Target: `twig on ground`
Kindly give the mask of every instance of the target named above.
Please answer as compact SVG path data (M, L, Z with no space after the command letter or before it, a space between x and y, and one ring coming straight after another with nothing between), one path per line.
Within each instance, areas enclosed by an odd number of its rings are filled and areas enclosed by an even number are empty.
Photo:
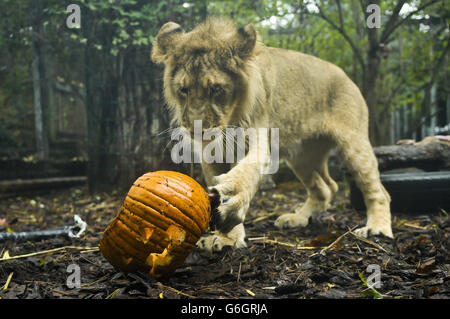
M241 270L242 263L240 261L239 266L237 277L237 282L240 282L240 278Z
M3 290L7 290L8 288L14 273L15 272L11 272L8 277L6 282L3 287Z
M97 280L93 281L93 282L81 284L81 287L88 287L96 284L104 280L110 276L108 275L106 275L102 277Z
M258 241L264 243L274 244L284 246L290 247L294 248L298 250L311 250L320 249L324 247L305 246L299 246L298 244L294 244L290 243L282 242L275 240L268 239L265 237L255 237L253 238L248 238L249 241Z
M253 297L257 295L256 294L250 290L248 289L243 289L247 292L246 293Z
M161 288L167 289L172 291L178 294L191 298L195 299L196 297L183 292L178 290L172 287L168 286L167 286L159 282L156 284Z
M53 292L58 294L67 295L71 295L74 293L67 291L63 291L56 289L49 289Z
M274 212L267 214L263 216L260 216L248 221L247 223L253 224L254 223L262 221L271 217L279 214L279 212Z
M388 251L380 245L366 238L359 236L356 234L350 231L350 235L351 234L356 238L362 241L375 247L376 248L381 250L387 253L388 253Z
M428 230L428 227L424 226L421 226L405 222L406 223L403 223L404 226L417 229L424 230Z
M60 251L71 250L86 250L86 252L90 252L97 251L100 249L97 247L81 246L63 246L65 247L61 247L53 249L41 251L36 252L22 255L13 256L9 256L9 254L0 258L0 262L3 261L11 260L15 259L26 258L40 255L45 254L49 254Z
M106 299L110 299L118 292L123 288L117 288L117 289L113 291L113 292L106 297L104 298Z
M314 256L318 254L324 255L326 251L332 248L338 244L343 238L354 230L357 226L355 226L351 229L350 229L345 233L341 235L334 241L329 245L322 249L321 250L321 251L317 253L317 252L311 255L310 257Z

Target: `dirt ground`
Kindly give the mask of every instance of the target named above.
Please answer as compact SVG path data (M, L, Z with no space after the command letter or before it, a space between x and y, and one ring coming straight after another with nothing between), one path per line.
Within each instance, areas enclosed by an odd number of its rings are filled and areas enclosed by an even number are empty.
M254 199L247 217L246 226L248 247L244 249L227 249L220 253L210 254L195 250L181 267L170 277L157 280L143 273L125 275L114 270L97 249L103 230L115 215L124 197L118 194L104 194L89 196L85 188L72 188L38 196L25 196L0 200L0 231L28 231L49 229L73 224L73 215L77 214L88 223L88 232L81 239L55 238L36 242L0 243L0 258L19 256L32 253L36 255L0 261L0 298L250 298L450 298L450 222L447 212L430 215L401 215L393 213L394 240L380 237L371 237L367 240L355 236L350 230L364 223L366 216L353 210L348 201L348 189L343 185L331 208L310 222L307 228L279 231L273 224L278 215L291 211L298 202L304 201L306 195L298 183L289 182L267 191L260 191ZM67 284L71 263L80 266L81 288L69 288ZM366 284L377 271L380 270L380 288L368 288ZM51 254L43 251L60 248Z

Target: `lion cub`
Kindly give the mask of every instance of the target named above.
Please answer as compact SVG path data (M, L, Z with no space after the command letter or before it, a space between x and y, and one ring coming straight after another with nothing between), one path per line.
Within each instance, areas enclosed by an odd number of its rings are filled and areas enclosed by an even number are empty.
M381 184L376 160L368 136L368 110L360 90L339 67L315 57L290 50L268 47L260 42L253 24L238 29L229 19L211 18L190 32L185 32L177 23L169 22L162 26L153 44L152 61L165 64L164 81L164 94L176 122L192 136L195 120L201 120L203 129L214 129L223 131L229 127L254 128L279 128L279 151L296 175L305 185L308 195L306 202L294 209L293 213L282 215L274 223L279 228L305 227L312 215L325 211L338 187L328 173L327 161L330 149L335 147L349 168L363 194L367 210L367 225L355 231L362 236L382 234L392 238L390 206L390 196ZM236 165L201 162L205 179L211 191L219 195L218 215L215 219L217 231L199 241L197 246L213 251L229 245L239 248L245 246L245 233L243 223L251 200L257 190L263 176L261 167L268 163L256 155L261 149L268 150L269 137L256 146L249 144L247 154Z

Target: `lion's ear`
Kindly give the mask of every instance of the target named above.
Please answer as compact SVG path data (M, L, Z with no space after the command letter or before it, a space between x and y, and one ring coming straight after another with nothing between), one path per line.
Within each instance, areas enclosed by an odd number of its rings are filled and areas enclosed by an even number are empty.
M153 62L158 63L164 63L169 55L171 51L174 47L177 40L184 32L180 25L176 23L172 22L168 22L163 25L158 33L156 38L154 42L151 57Z
M247 26L239 28L237 31L236 45L235 46L237 55L244 60L251 56L255 47L257 38L257 33L255 28L253 24L248 24Z

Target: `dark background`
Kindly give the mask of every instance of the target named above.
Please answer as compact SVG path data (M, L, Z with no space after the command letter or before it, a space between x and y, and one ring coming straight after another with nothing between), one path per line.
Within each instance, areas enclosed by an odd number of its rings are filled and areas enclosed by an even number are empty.
M161 133L171 126L162 94L162 68L149 61L152 43L161 25L168 21L176 21L187 31L210 15L221 15L233 18L240 25L254 22L266 45L303 51L334 63L343 68L358 85L366 98L370 112L370 135L374 145L394 144L398 139L411 138L419 140L428 135L448 134L450 117L449 89L448 85L449 7L445 0L409 1L369 1L363 0L309 1L277 0L251 1L185 1L169 0L77 1L81 11L81 28L68 29L66 22L70 14L65 11L70 1L48 0L19 1L1 0L0 8L0 179L30 178L60 176L87 176L90 192L114 189L128 189L130 183L145 172L160 169L172 169L196 175L199 167L173 164L170 158L170 133ZM370 2L380 5L380 28L368 28L366 22L369 15L365 10Z

